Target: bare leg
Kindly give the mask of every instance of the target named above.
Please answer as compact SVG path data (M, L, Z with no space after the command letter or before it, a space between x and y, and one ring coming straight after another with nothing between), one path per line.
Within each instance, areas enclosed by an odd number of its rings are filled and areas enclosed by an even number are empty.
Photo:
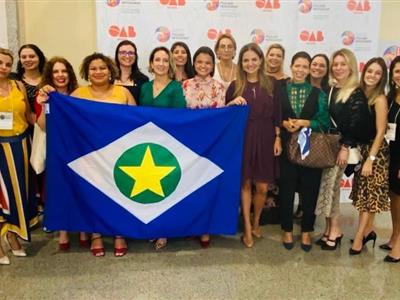
M123 248L127 248L126 240L121 236L116 236L114 242L114 248L119 249Z
M259 224L260 219L262 211L264 207L266 199L266 194L268 190L268 184L264 183L257 182L256 185L256 192L253 199L254 210L253 219L253 231L255 236L257 237L261 237L260 225Z
M328 218L327 218L329 221L329 233L328 235L330 240L335 241L338 236L339 238L342 234L342 232L340 227L339 218L340 218L339 215ZM335 242L326 241L329 246L334 246Z
M359 219L358 228L352 245L352 249L357 250L361 250L363 246L363 241L364 237L368 224L370 218L370 214L367 212L360 212L359 215Z
M393 227L393 231L392 236L390 241L392 248L391 253L390 251L389 255L396 259L400 258L400 195L394 194L396 193L391 192L390 194L391 202L391 208Z
M64 244L69 242L68 232L66 231L59 231L59 244Z
M242 185L241 192L241 201L243 218L244 228L243 242L248 246L253 244L252 233L251 234L252 228L250 220L251 197L251 185L249 180L248 180Z
M103 243L103 242L101 234L95 233L93 233L91 238L92 240L91 245L91 249L100 249L104 248Z
M18 239L17 235L13 232L8 231L6 235L6 237L9 243L12 250L18 250L22 249L22 247L19 242Z
M200 237L200 240L205 242L210 240L210 236L207 234L203 235Z

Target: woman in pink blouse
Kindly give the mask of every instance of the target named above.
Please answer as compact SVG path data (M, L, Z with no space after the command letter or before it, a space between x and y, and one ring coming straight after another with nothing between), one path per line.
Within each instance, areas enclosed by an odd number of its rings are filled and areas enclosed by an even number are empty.
M189 108L195 109L208 108L216 108L225 106L225 88L220 82L212 78L215 68L215 57L213 51L208 47L200 47L193 56L193 61L195 77L184 81L182 86L184 91L188 109ZM200 243L203 248L207 248L210 242L210 238L208 234L203 234L200 239Z

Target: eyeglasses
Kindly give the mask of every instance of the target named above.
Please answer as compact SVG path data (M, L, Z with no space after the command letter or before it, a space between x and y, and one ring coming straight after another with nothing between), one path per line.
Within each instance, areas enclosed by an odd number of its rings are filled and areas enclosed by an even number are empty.
M134 51L119 51L119 53L118 51L119 55L125 56L132 57L136 55Z

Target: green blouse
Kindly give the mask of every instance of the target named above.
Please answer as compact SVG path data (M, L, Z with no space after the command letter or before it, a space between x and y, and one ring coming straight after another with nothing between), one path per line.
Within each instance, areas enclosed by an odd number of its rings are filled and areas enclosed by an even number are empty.
M287 92L291 106L293 110L297 117L300 116L302 110L306 100L309 96L312 89L312 85L307 82L302 83L287 83ZM319 94L318 105L318 110L317 112L310 121L310 126L312 130L320 131L320 126L323 130L327 130L329 127L330 121L328 109L327 98L326 94L321 90Z
M144 106L148 106L170 108L186 108L186 103L182 87L178 82L171 80L167 85L154 99L153 95L153 80L145 83L141 88L139 100L139 105Z

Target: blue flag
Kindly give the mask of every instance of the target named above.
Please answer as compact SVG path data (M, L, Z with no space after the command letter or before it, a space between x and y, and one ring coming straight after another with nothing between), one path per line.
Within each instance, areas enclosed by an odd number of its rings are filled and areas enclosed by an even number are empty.
M235 107L198 110L139 107L95 102L52 93L47 118L46 204L44 224L49 230L59 230L93 232L137 238L178 237L205 234L236 234L240 191L241 163L244 132L248 111L247 107Z

